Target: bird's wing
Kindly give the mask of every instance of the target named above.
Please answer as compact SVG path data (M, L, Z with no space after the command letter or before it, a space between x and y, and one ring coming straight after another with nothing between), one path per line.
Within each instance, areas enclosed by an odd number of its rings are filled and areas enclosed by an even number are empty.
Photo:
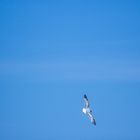
M88 108L89 107L89 103L88 99L86 95L84 95L85 107Z
M96 123L95 119L92 114L91 111L89 114L88 112L89 119L90 117L91 123L93 123L95 126L96 124Z

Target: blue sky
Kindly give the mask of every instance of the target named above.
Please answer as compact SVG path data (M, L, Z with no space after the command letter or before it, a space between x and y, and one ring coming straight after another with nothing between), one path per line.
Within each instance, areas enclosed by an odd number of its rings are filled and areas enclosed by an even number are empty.
M140 1L107 1L72 1L9 1L0 0L0 5L0 140L39 140L59 140L89 140L93 139L98 140L133 140L131 139L140 140L140 135L139 133L140 127L140 73ZM82 112L82 108L84 105L83 98L83 94L87 94L97 122L97 127L93 126L88 119Z

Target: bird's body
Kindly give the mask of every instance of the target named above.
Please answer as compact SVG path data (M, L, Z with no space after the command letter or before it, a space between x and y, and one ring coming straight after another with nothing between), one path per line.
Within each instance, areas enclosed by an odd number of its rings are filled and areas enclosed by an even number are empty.
M91 113L89 112L93 112L89 109L91 108L83 108L83 112L86 114Z
M89 106L89 102L87 97L88 96L84 95L85 107L83 109L83 113L88 115L88 116L93 124L96 125L96 122L94 117L92 113L92 111Z

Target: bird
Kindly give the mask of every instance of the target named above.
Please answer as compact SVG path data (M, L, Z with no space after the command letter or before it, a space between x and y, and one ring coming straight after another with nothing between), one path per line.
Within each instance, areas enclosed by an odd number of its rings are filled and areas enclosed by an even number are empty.
M89 101L86 94L84 94L85 107L82 109L83 113L87 115L89 118L92 124L96 125L96 121L92 113L92 110L90 108Z

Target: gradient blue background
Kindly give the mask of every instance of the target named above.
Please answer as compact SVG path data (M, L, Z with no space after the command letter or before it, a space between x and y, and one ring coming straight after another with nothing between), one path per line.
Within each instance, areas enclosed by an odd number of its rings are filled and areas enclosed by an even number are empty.
M140 140L140 2L135 0L99 1L74 0L66 1L28 1L10 0L12 1L1 0L0 3L0 140L92 140ZM87 94L97 122L97 127L93 126L88 119L82 112L82 108L84 105L83 98L83 94Z

